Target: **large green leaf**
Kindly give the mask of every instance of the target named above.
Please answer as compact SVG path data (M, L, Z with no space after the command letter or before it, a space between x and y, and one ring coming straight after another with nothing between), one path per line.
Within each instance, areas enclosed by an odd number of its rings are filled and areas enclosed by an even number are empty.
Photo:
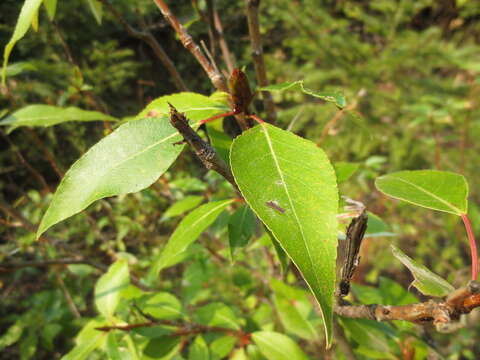
M278 92L289 90L300 91L306 94L314 97L319 98L325 101L334 103L338 108L344 108L346 104L345 98L341 92L320 92L309 89L304 86L303 80L292 82L286 82L277 84L273 84L268 86L262 87L255 89L258 91L273 91L271 92L280 91Z
M127 289L130 283L128 264L126 259L120 259L111 265L106 273L100 277L95 286L95 303L100 313L108 319L112 317L120 300L121 294L123 290Z
M233 142L230 156L232 170L238 186L249 205L266 225L301 272L320 305L329 345L331 340L332 330L332 308L335 283L335 269L337 241L337 226L338 194L335 173L325 153L313 143L269 124L264 123L245 132Z
M252 333L252 338L254 342L258 347L263 355L269 360L308 360L308 358L298 345L289 337L280 333L269 331L260 331Z
M148 282L153 281L160 271L164 268L174 265L179 261L182 254L192 242L194 242L205 229L210 226L225 208L234 201L233 199L225 200L207 203L199 207L186 216L177 227L163 250L153 261L148 277Z
M70 121L80 121L84 122L91 121L114 121L118 119L96 111L89 111L74 107L63 108L55 106L38 104L40 105L29 105L15 112L4 119L0 123L3 126L9 125L8 133L22 126L37 126L46 127Z
M150 113L158 117L149 117L127 123L121 126L95 145L73 164L58 187L50 205L42 220L38 230L37 237L57 223L83 210L93 202L102 198L139 191L149 186L163 174L175 160L183 148L183 145L175 145L181 138L177 131L171 126L166 114L168 110L168 101L187 114L188 118L194 120L202 120L205 115L212 116L224 110L221 103L199 94L187 93L181 93L170 96L166 96L151 103L139 118Z
M417 263L395 246L391 245L393 255L405 265L412 273L415 279L412 284L414 286L424 295L441 297L445 296L454 291L454 287L445 280L422 265Z
M379 190L389 196L409 202L416 205L436 210L454 214L459 216L467 212L468 184L463 176L455 173L432 170L417 170L415 171L402 171L390 174L377 178L375 184Z
M37 14L38 14L38 10L43 0L25 0L21 10L12 36L7 44L4 49L4 55L2 73L2 85L5 85L6 72L7 68L8 60L11 52L16 43L25 35Z

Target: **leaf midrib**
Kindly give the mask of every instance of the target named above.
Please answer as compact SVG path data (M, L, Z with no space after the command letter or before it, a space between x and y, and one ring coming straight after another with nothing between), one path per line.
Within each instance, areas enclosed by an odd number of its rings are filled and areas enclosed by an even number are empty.
M303 229L297 214L292 200L284 178L275 152L266 126L262 124L266 140L273 158L276 169L280 177L282 182L282 186L284 189L288 199L291 208L299 229L302 237L303 243L307 252L308 257L317 285L320 283L314 265L311 255L310 250L307 243Z
M427 190L417 185L399 177L391 177L412 186L413 187L421 191L437 200L445 205L457 213L457 215L463 214L463 212L459 209L445 200L441 198Z

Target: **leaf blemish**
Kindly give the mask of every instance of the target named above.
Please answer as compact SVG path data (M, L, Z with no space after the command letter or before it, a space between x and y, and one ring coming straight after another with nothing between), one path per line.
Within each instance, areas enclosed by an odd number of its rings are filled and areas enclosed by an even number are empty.
M267 201L265 204L269 207L273 209L282 214L285 213L285 209L284 209L281 207L279 205L277 201L271 200L272 201Z

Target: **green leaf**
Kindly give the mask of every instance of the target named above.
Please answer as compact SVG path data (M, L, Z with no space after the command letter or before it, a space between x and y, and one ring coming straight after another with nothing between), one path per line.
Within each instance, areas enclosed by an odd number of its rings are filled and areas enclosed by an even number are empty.
M227 355L231 353L235 345L239 338L229 335L225 335L214 340L210 345L211 359L214 360L218 360L225 359Z
M283 334L271 331L260 331L252 333L252 338L262 354L269 360L308 360L308 358L298 345L290 338Z
M107 337L106 346L106 351L108 355L108 359L111 360L122 360L122 357L120 352L119 347L118 341L117 341L115 332L109 332Z
M392 237L397 235L390 231L389 227L381 218L374 214L368 211L368 226L364 237Z
M269 124L264 123L245 132L234 140L231 151L231 167L238 186L247 202L257 215L266 225L301 272L320 305L327 337L330 345L332 333L332 314L336 261L338 194L335 173L325 153L313 143Z
M12 36L7 44L4 49L4 53L2 73L2 85L5 86L6 84L6 73L8 61L11 52L16 43L24 36L30 27L31 23L35 17L42 2L42 0L25 0L21 10Z
M17 62L9 64L6 69L6 76L8 77L12 77L29 71L33 72L38 70L38 67L32 62L24 61L20 61L22 62ZM0 118L1 118L9 111L5 109L1 112Z
M156 318L161 319L173 319L178 318L182 316L182 309L181 304L176 297L169 293L163 292L153 294L145 295L140 298L138 302L138 305L142 312L150 315Z
M339 184L344 182L350 178L358 169L360 165L360 164L356 163L346 162L338 162L332 164L335 170L337 178L337 183Z
M210 356L208 346L203 337L199 335L200 336L197 336L192 344L189 348L189 353L188 360L210 360Z
M90 10L94 16L95 19L99 25L102 23L103 11L103 5L100 1L96 0L87 0Z
M116 121L117 119L108 115L95 111L89 111L74 107L63 108L49 105L43 105L29 105L15 112L1 121L0 125L4 126L9 125L10 126L7 132L9 133L19 127L23 126L36 127L34 126L46 127L70 121L79 121L83 122L92 121Z
M162 221L182 214L198 206L205 198L202 196L191 195L184 198L178 201L168 208L162 216Z
M228 225L229 237L230 253L231 259L233 262L235 250L239 248L245 247L250 239L254 233L255 229L255 216L252 211L247 205L243 205L234 212L230 217Z
M340 323L345 330L350 340L364 347L373 351L368 358L385 359L398 359L394 354L394 349L399 347L394 342L398 339L395 332L390 325L370 320L362 319L351 319L342 317Z
M235 330L239 330L240 328L238 321L238 316L236 316L232 309L223 303L215 302L204 306L199 308L195 312L195 320L200 324L207 326L212 326L223 327Z
M184 147L174 144L181 140L181 136L170 124L166 115L159 118L147 118L128 122L120 127L96 144L71 166L58 187L50 205L41 222L37 234L37 238L50 227L63 220L83 210L93 202L102 198L139 191L149 186L163 174L175 160ZM189 119L196 120L203 119L205 114L212 116L218 113L223 105L200 94L186 93L181 93L160 98L150 104L142 113L148 114L154 112L159 115L167 112L168 100L174 105L186 112ZM186 107L187 99L191 99L191 107ZM199 102L203 102L203 106L199 106Z
M341 92L319 92L306 88L303 80L292 82L286 82L262 87L255 89L258 91L271 91L273 92L278 91L280 92L288 90L301 91L306 94L314 97L319 98L325 101L334 103L337 107L341 109L345 107L346 103L345 98Z
M313 308L308 297L308 293L299 289L294 288L283 283L276 279L271 279L271 286L275 293L274 300L275 307L281 322L286 331L296 335L304 339L311 340L318 339L318 334L313 324L309 321L309 317L313 312Z
M53 20L55 16L57 5L57 0L43 0L43 3L46 9L47 13L48 16L50 20Z
M192 121L196 121L203 120L215 115L220 114L229 110L226 100L219 96L220 93L216 92L209 97L196 93L186 92L182 92L173 95L163 96L152 101L136 118L139 119L149 116L158 116L163 115L168 116L170 111L168 103L173 104L178 111L182 113L185 113L187 118Z
M377 189L389 196L420 206L457 215L461 215L467 213L468 184L463 176L455 173L432 170L417 170L415 171L403 171L390 174L377 178L375 184Z
M13 324L1 335L0 340L0 350L3 350L4 348L14 344L20 339L24 330L26 326L26 325L22 319L19 319Z
M210 226L225 208L235 200L232 199L220 201L212 202L203 205L193 211L184 218L177 227L163 250L153 261L148 277L149 282L154 280L155 278L162 269L176 264L179 260L179 256L184 252L191 243L195 241L206 228Z
M445 296L454 291L454 287L445 280L428 269L424 266L416 263L415 261L405 254L399 249L393 245L391 245L393 255L405 265L412 273L415 279L412 284L414 286L424 295L441 297Z
M127 289L129 285L129 272L127 260L121 258L111 265L106 273L100 277L95 286L95 303L100 313L108 319L112 317L120 300L122 290Z
M97 327L105 326L105 322L98 319L92 319L85 325L77 336L76 341L76 346L72 350L62 357L62 360L82 360L87 358L90 353L96 349L101 347L105 342L107 338L107 332L96 330Z
M177 336L163 336L165 337L156 338L149 341L145 347L143 351L143 360L166 360L170 359L180 350L181 342L181 338Z

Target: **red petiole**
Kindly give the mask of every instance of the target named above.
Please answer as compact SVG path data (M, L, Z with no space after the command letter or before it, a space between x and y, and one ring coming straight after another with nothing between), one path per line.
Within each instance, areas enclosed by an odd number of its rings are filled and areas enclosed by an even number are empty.
M464 223L467 233L470 245L471 252L472 266L472 280L477 280L478 276L478 257L476 244L471 224L467 214L461 214L461 217Z

